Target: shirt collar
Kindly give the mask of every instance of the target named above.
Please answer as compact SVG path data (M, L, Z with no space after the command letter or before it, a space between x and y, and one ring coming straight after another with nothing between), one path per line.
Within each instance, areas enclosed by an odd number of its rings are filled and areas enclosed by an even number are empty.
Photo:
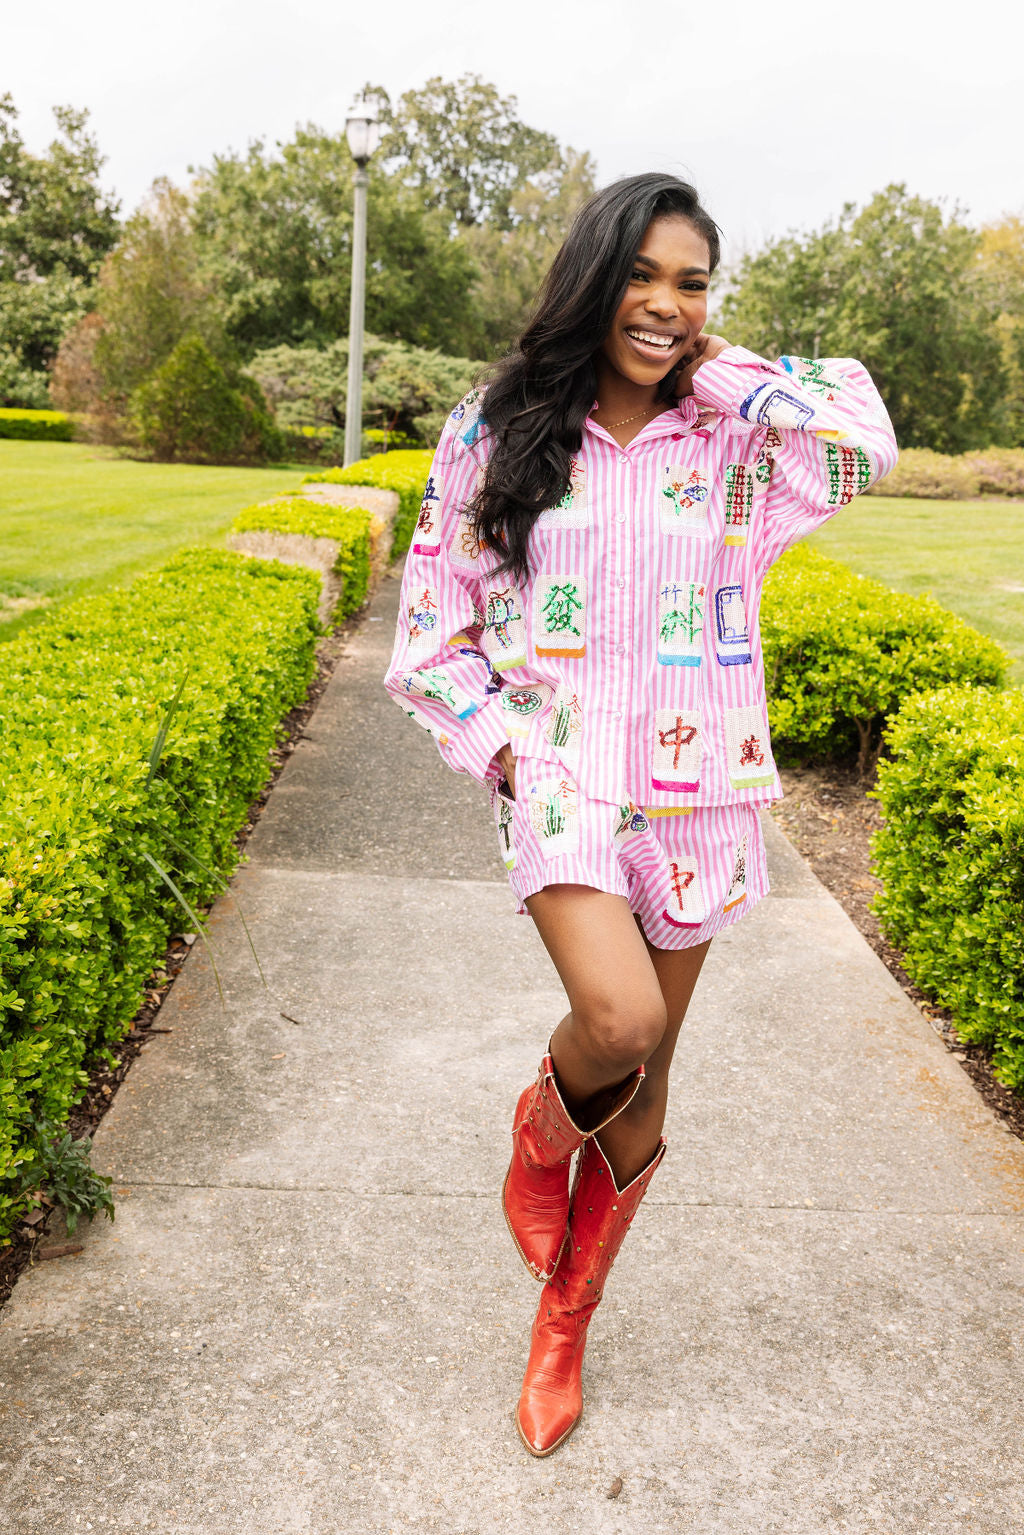
M699 408L693 396L689 395L678 399L675 407L667 409L643 426L629 446L641 441L656 440L663 437L691 431L697 420ZM614 439L608 430L592 420L589 413L584 424L596 436L614 443ZM595 400L590 412L598 408L599 402Z

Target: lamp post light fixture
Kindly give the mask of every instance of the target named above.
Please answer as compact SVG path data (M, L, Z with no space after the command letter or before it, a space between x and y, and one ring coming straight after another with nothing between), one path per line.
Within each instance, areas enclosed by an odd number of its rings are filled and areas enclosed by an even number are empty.
M375 98L359 96L352 104L346 122L346 138L355 163L349 345L344 460L346 467L361 457L363 345L365 300L366 238L368 174L365 167L379 145L381 132L378 119L379 105Z

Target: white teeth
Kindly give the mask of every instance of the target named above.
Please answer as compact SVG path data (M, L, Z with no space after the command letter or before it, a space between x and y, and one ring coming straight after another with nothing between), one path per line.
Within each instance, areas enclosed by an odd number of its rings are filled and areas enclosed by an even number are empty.
M627 334L632 338L641 342L657 346L665 350L671 349L677 344L678 337L668 337L635 329L627 329Z

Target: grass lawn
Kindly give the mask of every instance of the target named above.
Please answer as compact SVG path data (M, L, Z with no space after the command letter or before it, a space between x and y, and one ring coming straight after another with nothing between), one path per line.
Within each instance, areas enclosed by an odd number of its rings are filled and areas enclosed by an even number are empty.
M241 508L297 486L307 468L289 465L260 469L150 464L119 458L111 450L80 444L23 442L4 439L0 441L0 637L6 638L32 621L53 602L126 582L139 573L159 565L183 544L221 542L227 527Z
M1024 503L1011 501L955 502L867 496L856 499L810 541L823 553L838 560L864 576L873 577L894 588L914 594L929 592L945 607L1002 644L1014 658L1012 680L1024 684Z

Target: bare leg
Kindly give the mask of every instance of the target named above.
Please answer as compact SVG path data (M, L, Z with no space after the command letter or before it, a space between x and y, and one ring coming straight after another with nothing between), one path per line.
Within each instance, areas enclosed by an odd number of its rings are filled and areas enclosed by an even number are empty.
M552 1034L551 1052L565 1104L583 1129L599 1120L592 1100L605 1089L616 1086L655 1054L670 1021L654 956L624 899L587 886L566 884L549 886L527 899L527 905L564 986L571 1009ZM632 1138L646 1133L646 1121L639 1122ZM605 1151L617 1172L613 1152Z
M664 1124L667 1104L669 1072L678 1036L711 941L684 950L658 950L645 939L652 965L657 975L667 1014L667 1026L659 1043L645 1063L645 1076L637 1093L625 1110L602 1130L598 1138L621 1189L645 1167L655 1153Z

